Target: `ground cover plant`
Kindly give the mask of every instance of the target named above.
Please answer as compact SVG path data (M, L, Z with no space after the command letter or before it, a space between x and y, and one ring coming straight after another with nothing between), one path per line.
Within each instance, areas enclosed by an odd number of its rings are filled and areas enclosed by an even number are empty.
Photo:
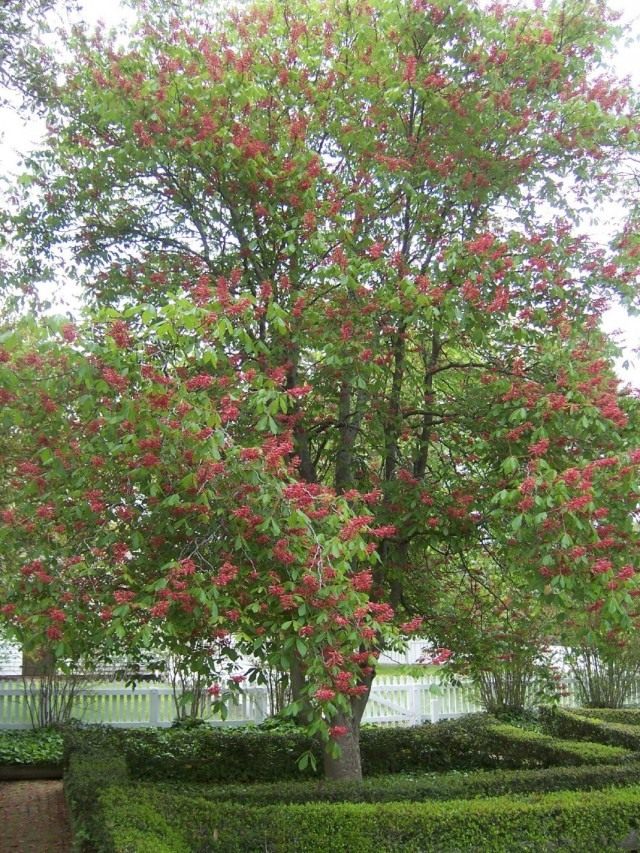
M63 735L59 729L38 729L25 731L0 731L0 765L36 766L41 765L61 765L63 756Z

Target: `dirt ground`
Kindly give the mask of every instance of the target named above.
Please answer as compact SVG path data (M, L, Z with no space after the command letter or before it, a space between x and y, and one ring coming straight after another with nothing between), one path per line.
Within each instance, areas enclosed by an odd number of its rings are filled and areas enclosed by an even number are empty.
M69 853L71 849L71 831L63 791L62 781L36 781L0 782L0 853Z

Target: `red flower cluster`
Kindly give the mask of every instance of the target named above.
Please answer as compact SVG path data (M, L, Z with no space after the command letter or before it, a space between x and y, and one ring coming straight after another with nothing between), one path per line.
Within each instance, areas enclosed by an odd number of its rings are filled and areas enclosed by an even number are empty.
M200 374L190 379L184 384L187 391L194 391L205 390L211 387L214 381L212 376L208 374Z
M336 695L336 691L327 687L316 689L314 694L315 698L322 702L330 701L334 699Z

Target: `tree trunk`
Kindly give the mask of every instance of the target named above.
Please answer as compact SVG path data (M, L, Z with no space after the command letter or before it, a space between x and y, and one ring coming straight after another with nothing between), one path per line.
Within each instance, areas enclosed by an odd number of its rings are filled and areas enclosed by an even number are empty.
M28 678L50 676L55 670L55 658L53 652L50 648L42 647L30 653L22 652L22 676Z
M362 780L362 769L360 747L360 725L369 697L373 680L375 673L370 673L363 682L367 687L367 691L361 696L351 698L351 713L347 714L340 712L331 719L331 725L346 727L346 733L334 739L340 751L338 755L332 755L332 743L327 744L324 751L324 774L327 779L337 781L353 781L357 782Z
M324 774L326 779L337 781L362 781L362 770L359 739L360 731L359 723L353 717L339 712L333 719L332 723L337 726L342 726L347 729L346 733L333 739L325 748L324 755ZM339 748L339 754L333 755L330 750L334 742Z

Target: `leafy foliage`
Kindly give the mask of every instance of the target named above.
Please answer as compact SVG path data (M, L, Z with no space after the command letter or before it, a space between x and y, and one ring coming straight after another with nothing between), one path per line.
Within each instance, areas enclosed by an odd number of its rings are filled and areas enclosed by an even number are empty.
M138 29L121 39L76 32L49 117L49 142L28 158L5 227L20 256L6 285L32 289L44 278L79 284L92 311L84 329L22 327L7 334L2 357L4 452L8 460L0 546L22 557L2 570L3 615L19 638L55 642L58 656L76 656L96 642L109 654L162 642L208 677L206 656L234 658L229 636L276 668L291 670L292 713L323 734L333 760L338 742L358 775L357 737L377 652L434 617L442 588L455 589L482 557L496 573L511 565L537 614L549 607L556 627L584 639L631 631L635 624L638 480L637 399L620 389L612 368L615 350L598 329L598 318L611 298L636 299L632 237L610 248L594 245L574 224L583 208L625 190L621 166L637 149L637 97L607 75L603 59L615 35L605 6L592 0L528 8L462 2L346 4L313 1L174 15L153 3Z
M210 845L222 851L260 851L270 847L282 851L347 850L364 853L372 849L399 851L405 849L473 850L479 837L495 853L507 853L523 843L539 850L560 840L565 850L577 851L596 848L605 851L619 850L622 842L630 838L640 796L637 787L595 792L566 792L536 795L535 799L508 797L440 803L330 804L320 803L239 808L235 803L210 803L201 798L158 792L148 789L131 799L126 790L112 788L101 795L101 809L111 817L104 824L106 845L100 851L129 850L135 838L135 850L167 849L163 839L179 837L168 849L174 852Z
M27 765L60 764L62 760L63 742L63 736L59 730L44 728L32 731L6 731L0 732L0 764L11 765Z
M592 790L632 785L637 782L638 764L619 764L520 770L489 770L430 774L423 773L406 776L401 774L368 777L359 782L281 781L277 783L244 785L181 785L179 793L185 796L202 797L211 802L230 802L255 806L317 802L423 802L468 799L509 794L546 793L551 791ZM157 782L153 783L153 790L176 793L175 784Z

